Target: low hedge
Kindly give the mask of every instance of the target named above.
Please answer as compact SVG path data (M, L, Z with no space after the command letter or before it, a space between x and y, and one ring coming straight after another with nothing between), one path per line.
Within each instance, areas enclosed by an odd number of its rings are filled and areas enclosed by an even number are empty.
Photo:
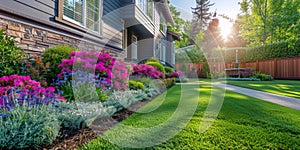
M262 60L274 58L282 58L289 57L300 56L300 40L299 40L295 42L284 42L274 43L262 46L253 47L247 48L243 50L239 50L238 54L238 58L240 62L245 62L249 61ZM225 59L225 62L235 62L236 51L237 50L234 49L230 50L223 50L223 55Z

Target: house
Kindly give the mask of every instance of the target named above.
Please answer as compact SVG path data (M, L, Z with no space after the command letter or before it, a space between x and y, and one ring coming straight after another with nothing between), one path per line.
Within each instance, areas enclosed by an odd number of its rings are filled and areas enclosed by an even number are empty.
M28 53L33 54L40 53L50 46L61 44L70 44L82 49L90 50L109 49L114 56L124 58L128 61L135 63L150 57L156 57L169 63L174 65L175 59L173 41L179 38L167 30L167 23L174 23L166 0L72 0L0 0L0 28L6 29L7 35L16 37L16 41L18 46Z

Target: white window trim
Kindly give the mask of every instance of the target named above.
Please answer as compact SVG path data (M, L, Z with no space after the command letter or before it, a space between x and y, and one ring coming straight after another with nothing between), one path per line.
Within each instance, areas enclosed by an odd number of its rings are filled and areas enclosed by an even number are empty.
M90 29L85 26L86 24L86 0L83 0L83 13L84 11L82 18L83 18L82 22L84 23L81 23L77 21L75 21L75 20L64 15L64 12L62 12L62 19L79 26L82 28L83 28L91 32L102 35L102 26L103 22L102 18L103 14L103 0L99 0L99 12L100 10L99 15L99 32L95 31ZM61 7L64 7L64 3L62 3L63 6Z

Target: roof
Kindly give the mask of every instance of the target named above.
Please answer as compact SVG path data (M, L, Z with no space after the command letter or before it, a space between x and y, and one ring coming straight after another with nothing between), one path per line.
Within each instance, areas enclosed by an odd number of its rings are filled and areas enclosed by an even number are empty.
M168 34L172 36L175 40L180 41L181 39L179 35L173 32L168 30L167 33Z
M173 20L171 11L170 10L169 5L167 0L154 0L155 3L156 1L156 6L161 10L163 14L166 19L166 21L172 24L174 24L174 20Z

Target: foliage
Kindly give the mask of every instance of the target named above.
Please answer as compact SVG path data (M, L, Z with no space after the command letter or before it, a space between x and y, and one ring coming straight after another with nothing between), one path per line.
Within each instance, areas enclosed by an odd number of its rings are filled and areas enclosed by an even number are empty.
M74 109L72 109L69 110L70 112L67 113L63 116L67 116L68 114L69 113L73 114L78 117L74 118L72 118L66 119L66 125L74 123L73 128L75 127L76 128L82 127L89 126L92 124L95 119L113 115L114 113L118 111L115 107L110 104L107 103L110 101L106 101L102 103L96 102L95 101L87 102L77 101L74 105ZM77 118L80 120L72 120L75 119ZM83 121L84 119L84 123Z
M132 80L129 80L129 89L132 90L144 90L145 88L144 84L141 82L136 81Z
M166 88L169 88L175 85L176 79L177 78L167 78L163 80L165 81L164 82L166 86Z
M241 50L238 51L238 56L239 62L245 62L249 61L262 60L274 58L280 58L289 57L300 56L300 40L295 41L297 42L293 42L293 44L289 44L288 42L283 42L268 44L263 46L251 47ZM222 51L224 57L226 62L234 62L235 60L235 50L231 49L233 50L228 50Z
M211 74L211 78L214 79L222 78L226 77L226 73L225 72L221 72L213 71Z
M114 107L116 111L123 110L121 109L126 108L138 101L140 101L148 98L149 96L144 91L140 90L128 90L126 91L114 91L111 95L106 102L104 102L103 106L107 107L108 106Z
M91 73L79 70L71 73L67 72L63 73L63 78L60 79L56 81L56 85L59 89L58 92L62 94L67 100L69 102L76 100L79 101L83 101L87 102L92 101L104 101L108 98L108 94L111 92L110 83L107 82L106 78L102 78L102 79Z
M231 32L227 38L226 43L225 42L226 47L246 47L247 43L246 42L243 38L241 34L241 23L237 20L235 20L232 26Z
M179 72L172 72L168 74L168 78L182 78L186 75L185 74L184 72L177 71Z
M242 36L251 46L256 45L262 45L279 42L285 41L289 41L298 39L299 35L299 31L300 24L299 20L300 18L300 14L299 7L300 3L299 1L283 0L276 0L278 1L270 0L244 0L240 3L242 12L237 20L241 23L242 31Z
M165 73L164 67L161 63L155 62L147 62L146 64L151 66L156 67L157 70L162 73Z
M30 148L36 148L39 146L51 144L55 139L59 132L61 123L58 119L58 112L54 109L52 105L48 105L38 106L39 105L30 108L26 107L19 106L9 111L9 116L5 117L0 117L0 147L5 148L11 149ZM0 113L4 110L0 109Z
M153 79L165 78L165 75L161 72L159 71L154 67L150 65L144 64L132 64L132 75L138 75L142 77L146 77L155 78ZM157 64L159 63L152 62L148 62L151 63ZM162 65L158 65L161 66L163 69L163 66Z
M245 70L238 73L241 73L239 74L241 78L249 78L254 76L255 74L253 70L251 69L253 68L245 68Z
M24 61L25 65L26 74L30 76L33 80L44 83L43 86L47 86L47 77L49 73L50 62L49 64L49 62L45 64L42 62L40 57L36 56L29 58Z
M275 79L270 75L269 75L262 73L255 73L254 77L260 79L262 81L271 81Z
M176 59L176 63L193 63L204 62L206 60L203 52L202 49L197 46L193 47L193 48L181 51L177 51L175 54Z
M174 70L174 69L170 67L165 66L164 69L167 74L175 71Z
M217 18L213 18L215 19L212 19L208 26L206 32L205 30L203 39L204 47L203 51L207 53L208 52L209 52L215 48L222 47L224 46L224 40L221 35L221 30L219 26L219 19Z
M197 16L198 23L199 21L201 25L200 24L201 29L204 29L208 23L208 21L209 21L211 17L211 13L209 11L210 7L214 5L214 3L212 3L208 0L197 0L196 2L197 4L196 8L192 8L193 10L193 15L194 13L196 17Z
M177 34L181 32L181 29L183 25L185 22L181 17L180 19L181 12L175 9L177 8L175 7L168 1L169 6L173 20L174 20L174 24L170 25L169 23L168 28L168 30Z
M208 62L206 61L202 70L201 71L201 75L204 77L208 77L210 74L210 70Z
M70 58L69 54L73 51L78 51L78 49L74 47L67 45L56 45L58 46L53 46L46 49L42 55L42 62L45 64L49 64L49 69L46 80L49 84L52 84L57 78L57 74L59 74L60 73L62 68L59 68L58 66L61 62L64 59L68 59Z
M107 87L107 85L111 88L118 90L122 90L127 88L127 80L129 76L125 63L117 60L116 58L112 58L112 56L107 52L103 51L99 52L95 51L90 52L88 51L84 51L78 52L74 51L70 54L71 58L69 59L63 59L61 64L58 65L59 68L62 68L61 73L57 75L61 79L64 73L71 73L78 70L82 72L93 73L95 76L96 80L103 80L109 84L107 84L102 83L104 82L99 82L98 86L101 87Z
M15 46L14 39L14 38L10 36L6 36L6 34L4 30L0 30L0 73L0 77L3 76L15 74L24 74L24 73L21 68L22 68L22 59L26 58L25 57L25 54L19 47Z
M151 62L161 63L160 62L160 60L154 57L152 57L148 59L146 63Z
M28 76L10 75L12 76L4 76L0 78L0 143L0 147L5 148L25 148L32 147L37 148L38 146L50 144L56 137L60 129L61 121L59 118L60 113L64 112L63 104L64 98L59 95L54 93L55 89L54 87L41 87L41 83L33 80Z
M146 87L149 87L151 82L152 82L152 79L144 77L145 78L140 78L134 79L134 81L144 83L142 84Z
M181 66L180 71L184 73L186 76L189 72L189 71L185 64L182 64L182 68Z
M16 107L16 104L29 106L29 105L33 105L37 103L42 104L48 104L54 102L56 102L56 100L60 100L64 101L65 99L59 95L54 93L55 89L54 87L41 87L41 83L33 80L28 76L24 76L13 75L9 76L4 76L0 78L0 106L4 106L6 109L10 109Z

